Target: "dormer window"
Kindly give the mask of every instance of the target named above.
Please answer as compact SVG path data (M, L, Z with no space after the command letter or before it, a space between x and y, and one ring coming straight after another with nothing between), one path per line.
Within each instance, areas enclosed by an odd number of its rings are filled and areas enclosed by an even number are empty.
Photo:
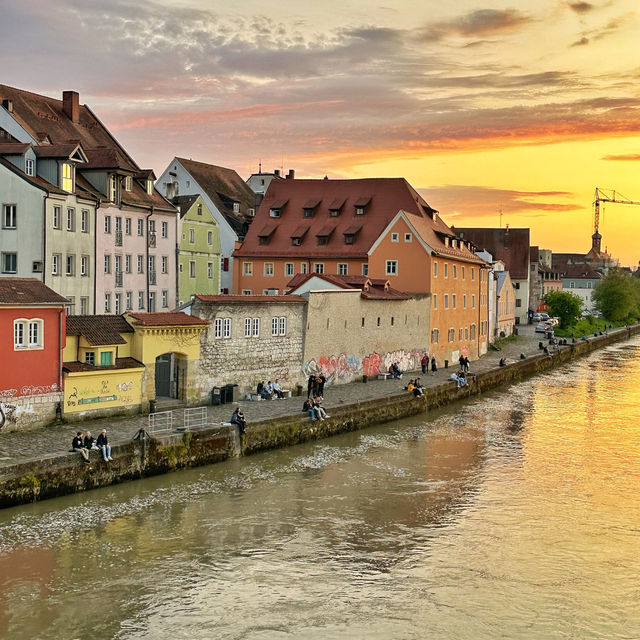
M338 217L340 214L346 198L336 198L330 203L329 208L329 213L330 217Z
M270 241L273 234L275 232L276 226L275 224L266 224L258 234L258 245L267 245Z
M153 195L153 188L154 188L153 184L153 180L149 179L146 182L146 191L148 195Z
M311 218L313 217L318 206L321 200L322 199L316 198L310 198L303 206L303 218Z
M25 158L25 173L29 176L34 176L35 174L35 164L33 159L31 159L27 158L26 160Z
M365 197L367 196L358 198L354 204L355 210L355 215L361 216L365 214L369 204L371 200L371 197Z
M292 233L291 238L291 242L292 246L300 246L304 237L308 231L309 227L308 225L301 225Z
M125 179L125 190L129 192L133 191L132 190L133 180L131 176L126 176Z
M281 214L281 212L280 208L270 208L270 217L273 218L280 218Z
M343 232L344 242L345 244L350 245L354 244L356 238L362 227L362 225L351 225Z
M234 202L233 205L233 212L235 213L239 213L240 211L240 205L238 202Z
M445 247L449 247L449 237L445 237L444 239Z
M110 201L117 204L117 198L118 192L117 188L118 184L116 175L112 174L109 179L109 193Z
M317 244L320 246L324 246L328 244L331 237L335 229L335 226L325 226L316 234L317 240Z
M67 192L72 193L74 189L73 170L73 164L66 162L62 164L62 173L61 188Z
M270 206L270 218L281 218L282 209L284 208L288 201L287 199L276 199Z

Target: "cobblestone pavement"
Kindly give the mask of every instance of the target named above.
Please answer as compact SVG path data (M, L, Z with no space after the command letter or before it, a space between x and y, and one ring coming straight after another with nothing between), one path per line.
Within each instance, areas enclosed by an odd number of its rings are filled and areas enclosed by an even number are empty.
M0 433L0 468L20 462L24 462L67 453L70 449L71 441L77 430L90 430L95 438L103 428L107 428L110 444L120 444L130 441L140 428L148 429L148 416L131 416L133 417L99 419L69 424L51 426L36 430ZM370 380L364 385L361 380L347 384L325 387L324 405L330 415L331 408L400 392L410 379L420 372L407 372L400 381L392 380ZM491 350L480 359L471 363L471 372L476 373L497 367L500 358L505 357L508 363L518 359L521 352L528 356L539 354L538 343L541 339L541 334L535 334L533 326L519 327L520 335L512 342L507 343L501 351ZM280 400L254 402L242 400L238 403L244 412L250 429L250 421L300 413L304 398L295 396ZM206 407L210 425L216 425L229 420L233 409L231 404ZM419 376L424 387L442 383L457 369L457 363L453 363L449 369L441 369L434 375L427 374ZM175 415L180 416L183 410L176 410Z

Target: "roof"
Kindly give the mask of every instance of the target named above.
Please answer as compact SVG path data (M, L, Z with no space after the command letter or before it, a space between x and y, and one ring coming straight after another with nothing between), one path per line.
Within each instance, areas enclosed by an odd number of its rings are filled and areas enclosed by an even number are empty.
M234 252L235 257L297 257L302 258L325 257L360 257L366 259L368 251L386 226L401 209L420 215L427 215L433 210L404 178L369 178L352 180L294 179L272 181L268 188L241 247ZM277 227L268 244L259 244L259 230L268 222L273 222ZM352 244L345 244L344 233L352 233L356 223L362 227ZM304 218L304 210L310 202L319 200L312 217ZM367 202L364 214L356 216L355 207L357 202ZM324 245L319 245L317 235L326 239L329 225L335 229ZM269 211L273 208L281 208L280 218L272 218ZM340 209L339 216L330 216L330 210ZM302 238L299 245L292 245L292 238ZM303 227L308 227L308 233L302 236Z
M60 295L48 287L41 281L35 278L16 278L0 276L0 304L7 305L48 305L63 306L69 302L66 298Z
M496 273L497 279L497 284L496 289L497 295L500 295L502 289L509 275L509 271L498 271L494 273Z
M83 316L70 316L67 318L66 331L66 335L71 336L81 336L85 338L89 344L93 346L125 344L126 341L121 334L126 333L133 333L134 330L122 315L85 315Z
M0 143L0 155L22 155L31 147L31 143L16 143L8 142L6 143Z
M504 262L506 270L509 271L512 279L528 279L530 262L530 230L526 228L465 228L451 227L460 238L471 241L480 249L485 249L493 255L494 259L498 259Z
M571 264L565 266L560 275L564 278L581 279L581 278L588 279L601 279L602 275L600 272L594 269L588 264Z
M174 206L179 207L180 212L180 216L182 219L195 203L199 196L197 193L193 195L188 195L178 196L174 197L171 201Z
M0 157L0 165L4 166L15 174L19 176L29 183L51 194L52 193L66 196L68 193L37 175L31 176L27 174L5 158Z
M202 325L209 325L208 321L192 316L188 315L183 312L135 312L137 313L128 312L127 317L134 321L134 325L149 326L179 326Z
M176 161L181 163L185 170L189 172L196 183L209 197L236 233L244 236L245 228L245 216L249 217L249 209L255 208L256 196L254 192L239 175L235 170L192 160L176 157ZM233 202L238 202L240 210L238 214L233 211Z
M366 299L387 300L407 300L412 297L391 287L388 280L357 275L351 276L347 276L324 274L308 273L306 274L298 274L291 279L287 284L287 288L291 290L295 290L305 283L313 278L317 278L345 290L360 290L362 298ZM287 297L299 297L292 294Z
M77 361L71 362L64 362L62 368L65 371L70 373L92 371L112 370L138 368L144 368L144 364L133 358L129 357L117 358L115 364L106 366L96 366Z
M306 299L301 296L293 295L206 295L195 295L194 297L198 300L205 303L243 303L247 304L264 303L306 303Z

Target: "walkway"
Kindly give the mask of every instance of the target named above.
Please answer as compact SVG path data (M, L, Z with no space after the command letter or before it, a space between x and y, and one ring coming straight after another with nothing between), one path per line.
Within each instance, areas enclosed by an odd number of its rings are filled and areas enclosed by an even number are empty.
M78 430L90 430L95 438L103 428L107 429L110 445L128 442L137 431L148 426L148 415L139 415L130 417L97 419L76 423L51 426L36 430L0 433L0 468L14 464L65 453L69 451L72 438ZM347 384L325 387L324 405L330 415L332 407L399 393L407 383L409 378L419 375L415 372L406 374L401 381L387 380L370 380L365 384L360 381ZM491 350L480 359L471 363L471 372L476 373L497 367L500 358L505 357L508 363L518 359L521 352L529 356L539 354L538 343L543 337L533 332L534 326L519 327L520 335L512 342L507 343L500 352ZM257 402L243 401L238 402L244 412L250 427L251 421L301 413L304 398L295 396L287 399ZM219 424L229 420L233 410L230 404L206 407L210 425ZM433 376L429 374L420 376L423 386L433 386L446 380L457 367L456 363L446 370L442 369ZM178 410L175 414L181 414L182 410Z

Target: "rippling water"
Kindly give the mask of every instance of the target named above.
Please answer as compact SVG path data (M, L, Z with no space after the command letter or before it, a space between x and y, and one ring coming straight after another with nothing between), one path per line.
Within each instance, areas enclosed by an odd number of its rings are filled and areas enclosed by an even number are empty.
M462 406L317 443L0 512L0 637L13 639L112 638L176 639L369 638L391 639L432 638L640 638L640 340L607 349L561 369Z

